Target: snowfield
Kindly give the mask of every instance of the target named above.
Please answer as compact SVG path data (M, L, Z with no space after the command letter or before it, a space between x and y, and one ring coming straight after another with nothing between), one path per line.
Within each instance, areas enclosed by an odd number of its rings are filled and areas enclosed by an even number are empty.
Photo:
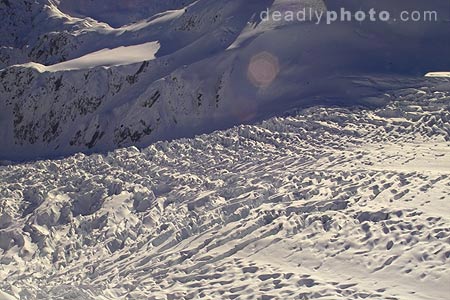
M63 159L4 166L0 168L0 299L302 299L363 299L446 300L450 291L450 208L448 201L450 194L450 80L445 77L407 81L410 88L391 89L390 104L377 109L326 107L313 107L270 119L256 125L244 125L194 138L157 143L141 150L134 147L88 156L79 154ZM399 79L378 78L386 84L399 84Z

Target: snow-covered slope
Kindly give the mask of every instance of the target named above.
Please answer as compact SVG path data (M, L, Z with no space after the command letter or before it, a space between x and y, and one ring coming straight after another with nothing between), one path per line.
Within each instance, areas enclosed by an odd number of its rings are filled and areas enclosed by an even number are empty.
M40 72L54 72L70 70L77 70L88 69L100 66L106 67L124 65L130 64L144 60L153 60L160 47L159 42L149 42L144 44L129 46L124 46L113 49L105 49L88 54L79 58L63 62L50 66L39 66Z
M446 71L450 69L448 39L450 28L445 21L449 19L448 1L428 0L426 7L438 7L440 22L423 24L344 23L316 26L313 22L289 23L259 20L259 13L269 7L278 10L312 8L320 12L335 5L334 1L304 0L229 0L169 1L163 5L156 1L115 1L105 16L101 17L106 1L0 1L7 24L2 30L0 57L4 67L0 72L0 138L4 141L0 146L0 159L18 160L71 154L79 151L90 152L104 151L130 145L145 146L154 141L192 135L266 118L292 108L320 104L345 105L380 105L386 102L382 95L391 87L355 83L349 76L380 74L421 77L430 71ZM123 10L124 20L136 22L129 24L107 24L116 22L125 4L130 8ZM374 7L396 9L396 5L385 1L373 3ZM343 5L353 9L358 1L343 1ZM159 45L148 50L144 45ZM124 56L131 48L137 51Z
M58 0L60 10L71 15L82 17L90 17L96 20L110 24L111 26L118 27L149 18L159 13L163 13L169 10L173 10L183 8L196 1L194 0L166 0L162 1L158 0L131 0L121 1L99 0L94 1L90 0Z
M60 160L49 160L0 167L0 299L261 299L352 299L447 300L449 295L450 267L450 212L448 202L450 195L450 78L409 79L356 77L351 80L361 86L390 86L389 104L378 109L315 107L267 120L257 125L244 125L190 139L156 143L142 151L134 147L88 156L79 154Z

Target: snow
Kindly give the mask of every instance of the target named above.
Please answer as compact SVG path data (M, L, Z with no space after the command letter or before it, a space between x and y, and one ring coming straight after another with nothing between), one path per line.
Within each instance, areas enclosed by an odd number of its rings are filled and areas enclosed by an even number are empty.
M75 0L0 1L0 94L0 300L75 299L79 300L152 299L334 299L448 300L450 276L450 77L447 72L427 72L450 69L448 37L450 33L448 2L441 0L409 0L404 7L389 0L297 0L220 0ZM278 10L310 8L321 11L343 7L349 9L384 8L396 13L403 9L438 9L442 23L337 23L332 26L315 25L311 22L278 22L257 20L258 13L266 9Z
M164 14L167 11L183 8L196 0L167 0L163 1L155 0L136 0L116 1L112 2L108 0L98 0L94 1L86 0L57 0L60 2L58 6L61 10L70 15L73 15L81 17L89 17L109 24L116 27L122 27L127 25L130 23L138 22L143 19L149 18L160 13Z
M45 66L34 63L29 63L21 65L15 65L18 67L22 66L27 67L33 67L42 72L53 72L88 69L100 66L107 67L126 65L155 59L157 53L160 47L159 42L149 42L144 44L129 46L122 46L117 48L100 50L75 59L70 60L50 66Z
M157 2L135 1L131 2L77 1L30 2L31 12L20 2L11 2L11 8L5 7L4 18L11 21L3 28L6 47L0 48L2 63L0 93L0 136L5 142L0 147L0 158L15 161L65 156L78 152L95 153L132 145L143 147L157 141L192 136L244 123L251 123L281 114L290 109L312 105L377 106L386 104L390 99L385 96L393 86L417 84L428 71L450 69L448 60L450 27L435 23L394 24L344 23L316 25L312 22L280 22L258 20L259 13L267 8L278 10L310 8L321 11L334 6L332 1L307 0L247 1L214 1L210 0ZM420 7L437 4L442 19L450 17L438 0L432 0L423 5L421 1L409 1L408 6L416 4ZM373 6L399 10L392 3L384 1ZM361 3L348 0L342 3L351 10ZM387 84L375 80L376 76L390 78ZM116 23L122 14L125 24L113 25L104 22ZM12 14L13 10L24 11L24 15ZM405 79L395 84L395 78ZM101 15L106 18L92 19Z
M425 299L444 300L448 298L450 274L450 210L447 204L450 182L450 162L449 92L444 87L450 85L447 79L429 79L428 88L420 81L415 85L391 89L391 102L376 109L317 106L300 110L253 125L244 125L191 138L156 143L146 148L129 147L102 154L80 154L57 160L45 160L21 164L6 164L0 168L0 263L0 289L13 297L24 299L158 299L225 299L230 298L273 299Z
M450 77L450 72L431 72L424 75L427 77Z
M8 294L3 292L0 289L0 300L16 300L18 299Z

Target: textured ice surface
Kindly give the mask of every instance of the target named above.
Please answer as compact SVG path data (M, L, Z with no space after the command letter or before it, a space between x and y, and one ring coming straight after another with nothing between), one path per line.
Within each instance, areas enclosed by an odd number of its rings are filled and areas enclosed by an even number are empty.
M158 143L141 150L134 147L117 150L104 155L76 155L60 160L49 160L0 167L0 290L11 295L0 294L1 299L196 299L422 299L445 300L449 295L450 265L450 174L449 79L443 78L410 82L408 89L391 89L391 103L378 109L314 107L265 121L257 125L244 125L198 137Z

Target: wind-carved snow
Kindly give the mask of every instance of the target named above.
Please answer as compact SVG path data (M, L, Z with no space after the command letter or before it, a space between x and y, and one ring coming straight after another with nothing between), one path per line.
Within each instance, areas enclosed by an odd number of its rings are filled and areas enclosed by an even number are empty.
M255 125L244 125L194 138L156 143L141 150L134 147L89 156L78 154L59 160L48 160L0 167L0 296L7 299L272 299L352 299L447 300L449 291L450 244L450 81L446 78L427 78L407 82L408 88L395 88L403 78L377 78L377 86L391 86L388 104L377 109L326 107L314 107L267 120ZM357 77L352 80L372 85L375 79Z
M123 46L112 49L105 49L94 52L78 58L42 68L40 68L41 73L42 70L52 72L87 69L99 66L107 67L125 65L131 64L139 62L153 60L160 47L159 42L149 42L144 44L129 46Z
M427 77L450 77L450 72L431 72L424 75Z
M85 70L101 66L106 68L114 66L119 66L132 64L144 61L142 60L149 61L155 59L157 53L160 47L159 42L149 42L144 44L129 46L123 46L112 49L103 49L86 55L81 57L53 65L47 66L36 63L27 63L13 66L18 68L22 67L35 69L39 72L59 72L64 71Z

